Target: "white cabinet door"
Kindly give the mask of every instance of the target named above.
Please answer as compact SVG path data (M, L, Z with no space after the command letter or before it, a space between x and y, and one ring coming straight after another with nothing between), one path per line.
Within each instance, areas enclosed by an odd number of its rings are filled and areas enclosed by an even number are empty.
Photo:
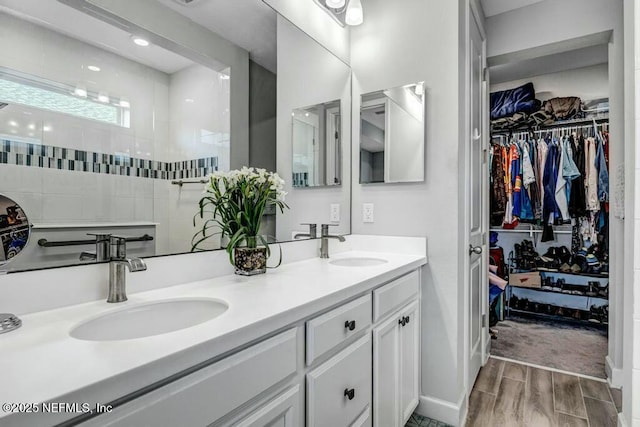
M400 363L399 358L400 333L399 316L393 316L373 330L373 400L373 427L400 427L399 407L400 389L399 367Z
M299 422L299 413L302 409L300 403L300 387L297 385L287 390L235 425L235 427L296 427Z
M420 341L420 326L419 305L417 300L403 309L400 314L400 319L404 321L399 325L400 331L399 359L400 363L400 410L399 414L401 418L399 421L401 426L406 423L418 404L419 398L419 383Z

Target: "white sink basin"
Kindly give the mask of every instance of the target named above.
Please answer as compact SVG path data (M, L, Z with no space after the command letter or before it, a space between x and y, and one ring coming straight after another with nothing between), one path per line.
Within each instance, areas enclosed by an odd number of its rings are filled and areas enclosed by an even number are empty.
M77 339L89 341L104 341L125 340L153 336L188 328L218 317L228 309L228 304L217 300L201 298L202 299L185 299L165 300L141 304L110 312L77 325L70 332L70 336Z
M388 261L383 259L370 257L352 257L350 258L343 258L331 260L329 263L333 265L341 266L354 267L362 267L379 265L387 263Z

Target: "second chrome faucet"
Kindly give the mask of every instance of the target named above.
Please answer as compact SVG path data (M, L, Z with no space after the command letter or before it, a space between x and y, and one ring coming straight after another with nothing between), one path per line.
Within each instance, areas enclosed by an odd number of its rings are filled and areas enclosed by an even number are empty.
M108 234L93 234L96 238L96 253L82 252L80 256L80 260L94 260L98 262L109 262L109 285L107 303L114 303L123 302L127 300L126 289L126 270L133 272L145 271L147 267L144 261L139 258L127 258L126 253L126 237L115 236Z

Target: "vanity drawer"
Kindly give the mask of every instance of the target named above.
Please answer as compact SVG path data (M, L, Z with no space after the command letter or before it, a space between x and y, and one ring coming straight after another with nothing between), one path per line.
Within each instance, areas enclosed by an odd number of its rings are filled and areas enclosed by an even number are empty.
M374 304L374 322L379 321L387 315L397 310L411 300L417 297L419 293L420 283L418 270L401 277L378 289L373 292Z
M348 427L359 421L365 409L371 405L372 382L372 350L370 333L366 335L311 372L307 376L307 427Z
M81 425L85 426L180 426L203 426L208 425L295 373L297 369L297 329L291 329L228 357L214 364L197 371L121 406L114 408L112 412L96 417Z
M311 320L306 323L306 362L309 367L314 361L314 360L340 344L349 340L356 336L371 325L372 313L372 308L371 295L368 294L364 296L328 312Z

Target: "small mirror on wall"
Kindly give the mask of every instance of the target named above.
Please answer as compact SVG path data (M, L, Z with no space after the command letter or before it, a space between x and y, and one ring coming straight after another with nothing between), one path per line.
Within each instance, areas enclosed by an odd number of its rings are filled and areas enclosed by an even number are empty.
M340 100L332 101L303 108L297 108L292 111L292 132L293 150L292 179L293 187L308 187L333 186L341 184L341 138L340 131L341 127Z
M20 253L24 249L28 242L30 234L30 225L26 216L22 208L13 200L5 196L0 194L0 267L10 261Z
M411 84L362 95L360 115L360 183L386 183L419 182L424 181L425 153L425 128L424 87L423 82Z

